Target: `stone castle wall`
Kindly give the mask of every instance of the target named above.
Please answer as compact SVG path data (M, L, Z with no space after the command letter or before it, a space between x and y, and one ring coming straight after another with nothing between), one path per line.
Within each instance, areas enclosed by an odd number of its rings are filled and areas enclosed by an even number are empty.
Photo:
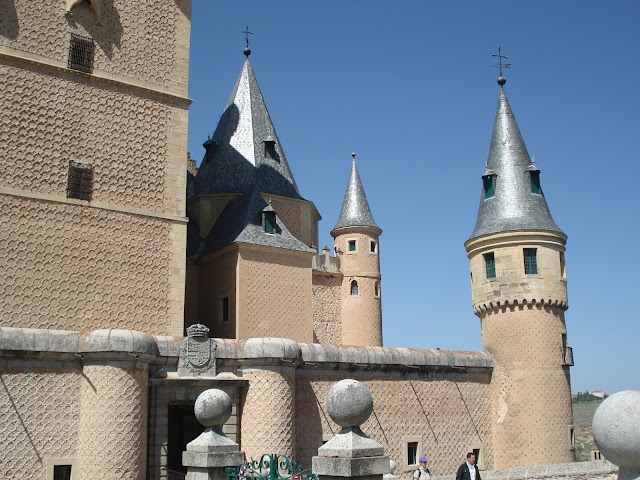
M197 312L199 321L198 322L210 328L210 335L219 338L236 338L237 285L237 272L238 252L234 249L227 249L202 260L196 267L199 271ZM228 298L228 321L223 321L222 314L222 298Z
M341 313L341 308L342 276L337 274L331 275L327 275L314 271L312 276L313 310L313 318L314 342L323 344L338 345L342 344Z
M238 277L244 279L239 286L237 294L239 303L238 316L243 320L238 326L238 339L246 339L256 337L273 337L288 338L298 341L311 342L313 337L312 312L312 287L311 254L287 251L283 249L269 248L264 249L244 247L240 249L238 267Z
M66 1L38 2L14 0L2 3L0 19L0 123L0 202L12 213L0 219L0 245L11 254L2 258L0 268L28 273L9 275L12 287L0 297L3 325L84 330L106 327L135 328L157 334L182 334L185 266L185 208L188 52L190 28L190 1L133 4L125 1L104 2L100 20L88 2L81 2L65 17ZM92 75L66 68L71 33L90 34L95 42L95 58ZM87 162L93 166L93 189L91 202L66 198L69 161ZM16 294L22 301L11 301Z
M83 381L79 362L50 362L46 368L43 363L18 362L0 358L0 479L25 478L36 480L45 480L45 470L48 459L77 457L80 416L80 392Z
M361 428L369 436L385 447L385 452L397 465L396 475L407 476L418 467L407 463L406 442L420 442L420 455L427 455L430 459L429 469L435 475L455 472L466 452L473 447L481 447L483 466L493 466L493 450L491 430L489 375L423 374L409 374L396 371L372 374L363 370L359 371L343 372L303 373L297 377L296 390L297 456L305 465L311 463L311 458L324 441L341 429L329 419L326 409L326 397L332 385L345 378L352 378L365 383L371 392L374 402L373 414Z

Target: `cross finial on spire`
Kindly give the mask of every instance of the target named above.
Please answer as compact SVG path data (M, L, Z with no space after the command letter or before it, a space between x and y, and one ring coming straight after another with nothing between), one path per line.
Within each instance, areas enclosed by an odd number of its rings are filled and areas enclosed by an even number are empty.
M501 48L502 47L498 46L498 54L492 54L492 57L496 57L500 60L498 64L492 66L499 69L499 74L498 83L501 87L507 82L503 75L502 70L503 68L507 69L511 68L511 63L503 63L501 59L508 59L509 57L501 54Z
M249 47L249 35L251 35L255 33L250 31L248 26L246 26L244 31L242 29L241 33L245 34L246 48L244 49L244 53L247 57L251 54L251 50Z

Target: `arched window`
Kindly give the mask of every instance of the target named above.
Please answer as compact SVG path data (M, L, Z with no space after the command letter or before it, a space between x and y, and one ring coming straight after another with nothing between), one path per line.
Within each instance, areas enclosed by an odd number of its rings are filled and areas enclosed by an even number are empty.
M352 280L350 285L350 289L351 295L359 295L358 284L356 280Z

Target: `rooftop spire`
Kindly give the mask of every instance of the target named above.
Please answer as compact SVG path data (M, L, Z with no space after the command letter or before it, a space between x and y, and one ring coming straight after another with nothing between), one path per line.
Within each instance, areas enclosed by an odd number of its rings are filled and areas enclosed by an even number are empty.
M548 207L539 182L539 171L530 158L506 95L501 84L500 92L488 159L485 172L482 176L484 185L482 192L476 225L470 239L499 232L526 230L539 230L552 231L564 234L554 221Z
M380 230L373 218L359 174L355 159L356 155L355 151L352 155L352 167L343 202L339 218L333 230L345 227L360 226L370 227Z
M294 198L302 199L296 184L250 63L247 57L229 99L210 142L210 146L196 178L195 194L242 193L250 191L255 185L260 192Z

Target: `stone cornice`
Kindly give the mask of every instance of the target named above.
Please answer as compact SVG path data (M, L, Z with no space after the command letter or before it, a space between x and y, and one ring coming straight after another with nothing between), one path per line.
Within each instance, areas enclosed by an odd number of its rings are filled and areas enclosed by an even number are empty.
M557 232L539 231L518 231L514 232L507 232L479 237L465 242L465 246L467 253L469 259L480 253L498 248L512 247L527 244L545 246L564 252L566 243L567 237Z
M102 71L96 69L90 74L69 69L67 65L63 62L31 53L18 50L5 46L0 45L0 58L5 58L20 62L37 65L59 72L69 75L76 75L78 78L96 80L99 82L125 85L152 94L168 98L180 105L184 108L188 108L192 100L175 91L133 78Z

